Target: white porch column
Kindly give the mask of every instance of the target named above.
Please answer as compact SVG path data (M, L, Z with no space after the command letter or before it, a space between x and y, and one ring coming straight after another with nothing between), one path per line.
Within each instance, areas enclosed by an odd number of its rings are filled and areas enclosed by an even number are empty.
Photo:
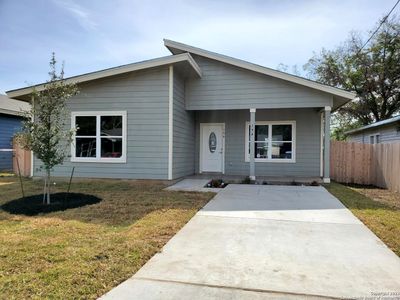
M329 106L325 106L324 113L324 161L323 178L323 182L325 183L329 183L330 181L330 123L331 107Z
M249 158L250 166L250 173L249 177L252 181L256 180L255 173L255 117L256 109L250 109L250 146L250 160Z

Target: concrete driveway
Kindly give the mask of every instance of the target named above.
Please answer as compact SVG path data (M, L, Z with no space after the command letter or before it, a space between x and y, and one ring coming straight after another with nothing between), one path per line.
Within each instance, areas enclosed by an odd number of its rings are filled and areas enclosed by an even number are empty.
M292 299L317 299L372 296L376 293L397 292L400 298L400 259L392 252L336 199L322 187L278 186L232 185L223 190L191 219L189 223L168 242L161 253L155 255L132 277L105 295L102 299Z

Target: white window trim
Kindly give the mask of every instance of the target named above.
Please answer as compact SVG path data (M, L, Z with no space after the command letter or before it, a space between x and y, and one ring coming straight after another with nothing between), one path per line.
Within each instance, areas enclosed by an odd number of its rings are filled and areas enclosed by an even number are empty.
M100 134L96 135L96 152L96 158L92 158L76 157L75 152L76 147L75 143L75 139L76 135L74 134L73 138L73 142L71 144L71 162L83 162L106 163L126 163L127 149L127 111L72 111L71 114L71 128L75 129L76 125L76 116L96 116L96 128L96 132L100 132L100 117L97 116L122 116L122 156L118 158L101 158L101 139Z
M379 143L377 143L377 136L379 136L379 141L381 137L381 135L378 131L378 133L371 134L369 135L369 139L368 143L371 144L370 141L371 143L371 137L373 137L374 141L373 145L376 144L378 144L382 142L380 140Z
M369 142L368 140L369 144L375 144L375 135L369 135ZM371 137L373 139L373 143L371 143Z
M381 142L381 137L380 133L376 133L375 136L375 144L380 144Z
M272 159L266 158L255 158L254 161L257 162L283 163L296 163L296 121L290 120L292 121L255 121L255 125L292 125L292 159L280 159L276 158ZM249 128L250 122L246 122L245 127L245 162L250 162L249 153ZM269 136L271 136L272 131L272 127L269 126ZM271 144L273 141L268 142Z

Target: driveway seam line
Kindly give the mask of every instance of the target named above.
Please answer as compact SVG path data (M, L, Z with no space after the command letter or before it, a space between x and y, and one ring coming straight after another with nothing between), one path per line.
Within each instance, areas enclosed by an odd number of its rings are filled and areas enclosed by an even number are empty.
M228 216L208 215L196 213L193 217L192 219L197 216L211 217L222 218L241 219L250 219L270 221L285 222L305 223L327 224L338 225L343 225L358 226L362 225L366 226L363 223L359 224L345 223L325 222L304 221L293 220L281 219L271 219L255 217L242 217Z
M340 297L336 297L314 294L308 294L292 292L286 292L282 291L270 290L251 288L246 288L227 286L222 285L206 284L190 282L186 282L177 280L168 280L151 278L143 277L137 277L133 276L132 279L147 281L152 281L168 283L174 283L187 285L191 285L203 287L207 287L223 289L238 290L251 292L266 293L281 295L286 296L284 295L297 296L304 296L316 298L321 298L335 300L344 298Z

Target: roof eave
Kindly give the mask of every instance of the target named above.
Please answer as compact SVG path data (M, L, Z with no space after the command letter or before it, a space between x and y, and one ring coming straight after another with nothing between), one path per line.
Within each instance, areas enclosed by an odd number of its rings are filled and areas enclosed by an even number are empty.
M0 114L2 114L16 116L22 117L22 111L20 112L12 110L6 109L4 109L0 108Z
M382 122L373 123L369 125L364 126L359 128L353 129L345 132L343 133L347 135L360 132L370 129L373 129L378 128L384 126L390 125L397 122L400 122L400 117L398 116L394 117L393 116L393 120L389 119L381 121Z
M131 72L165 65L169 65L181 62L188 62L198 77L202 77L201 69L193 58L189 53L182 53L182 54L167 56L122 66L98 71L71 77L65 79L65 83L81 83L89 81ZM24 88L5 91L8 97L17 99L20 97L28 95L32 93L35 88L38 92L45 88L46 83L42 83Z
M170 40L164 38L164 45L172 52L170 53L178 55L176 50L192 53L219 61L256 72L291 82L328 93L334 95L350 100L354 99L357 95L354 93L326 85L304 78L290 74L265 67L242 60L220 54L195 47Z

